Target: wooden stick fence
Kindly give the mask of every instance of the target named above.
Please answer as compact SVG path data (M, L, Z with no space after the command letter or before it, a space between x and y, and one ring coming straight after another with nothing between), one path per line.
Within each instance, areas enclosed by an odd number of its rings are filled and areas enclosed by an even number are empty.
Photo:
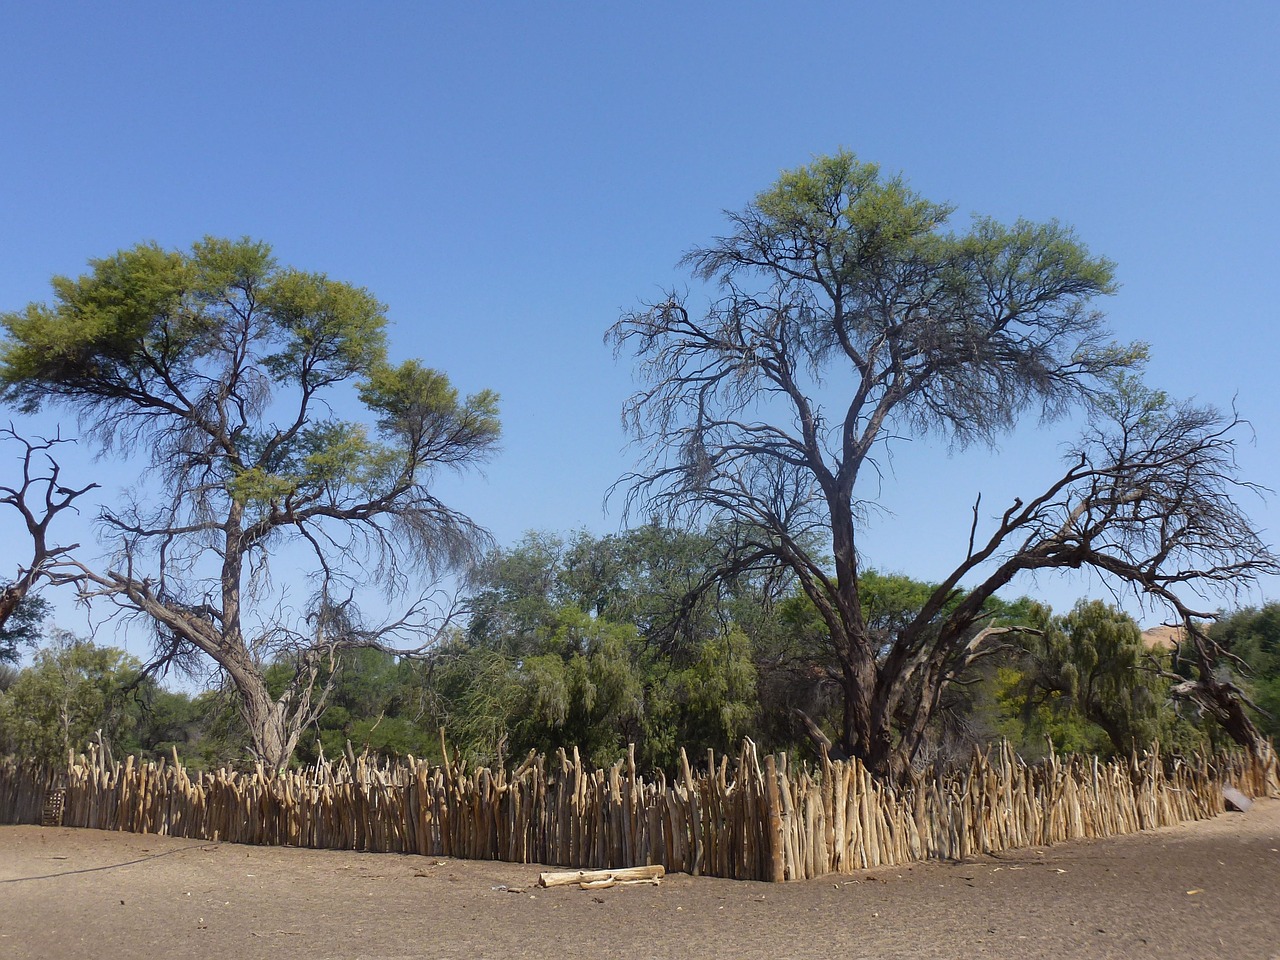
M929 859L952 859L1073 839L1106 837L1213 816L1223 811L1222 786L1228 782L1250 796L1280 794L1276 755L1162 758L1157 748L1123 762L1051 755L1039 764L1025 764L1006 743L939 777L920 775L898 788L876 781L859 761L829 762L816 769L791 765L784 753L760 758L748 740L733 762L708 752L705 767L696 773L682 750L678 774L645 779L637 771L634 755L608 769L589 769L575 751L549 758L532 755L515 770L468 769L465 762L346 760L279 774L264 770L191 773L175 761L105 763L98 753L73 759L64 771L0 760L0 823L40 823L50 798L61 797L63 825L234 842L542 863L588 870L661 864L669 871L778 882Z

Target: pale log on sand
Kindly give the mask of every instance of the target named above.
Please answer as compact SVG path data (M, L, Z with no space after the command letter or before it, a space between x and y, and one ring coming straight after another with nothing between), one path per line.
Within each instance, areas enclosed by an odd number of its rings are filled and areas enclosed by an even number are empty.
M614 869L559 871L544 872L540 874L538 882L541 887L549 887L576 884L587 884L600 881L613 881L617 883L633 881L653 882L665 876L665 868L659 864L645 866Z

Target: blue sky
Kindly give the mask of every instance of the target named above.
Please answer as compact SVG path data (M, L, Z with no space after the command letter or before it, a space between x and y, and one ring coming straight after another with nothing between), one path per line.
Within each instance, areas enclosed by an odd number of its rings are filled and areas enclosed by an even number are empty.
M1280 486L1280 392L1275 391L1280 145L1279 5L943 3L434 4L430 3L7 4L0 5L0 310L47 298L50 275L82 272L86 260L144 240L182 247L203 235L251 236L272 242L281 261L366 286L390 306L392 352L446 370L463 391L491 388L503 395L504 449L482 478L449 485L449 498L510 544L528 529L615 531L622 518L601 504L607 486L634 463L618 418L632 375L601 340L620 311L687 279L675 265L682 252L723 230L722 209L741 207L783 170L844 146L907 177L919 192L969 213L1068 221L1092 250L1117 261L1121 292L1103 304L1119 337L1152 343L1149 379L1175 393L1238 409L1254 426L1239 450L1244 477L1270 487ZM926 578L944 575L963 554L973 496L994 516L1015 493L1034 493L1057 474L1060 434L1029 427L991 451L955 455L921 442L899 448L883 493L886 510L865 542L871 563ZM1080 594L1106 595L1097 583L1044 579L1020 585L1064 609ZM81 467L109 492L137 479L137 466L102 462ZM1272 544L1280 521L1276 499L1244 501Z

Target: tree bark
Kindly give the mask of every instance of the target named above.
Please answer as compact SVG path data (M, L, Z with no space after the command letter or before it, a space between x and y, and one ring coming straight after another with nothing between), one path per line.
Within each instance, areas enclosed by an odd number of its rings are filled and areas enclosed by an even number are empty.
M254 755L265 766L275 770L282 770L287 766L291 757L296 736L288 729L282 706L271 697L265 685L255 677L237 681L242 716L250 733Z

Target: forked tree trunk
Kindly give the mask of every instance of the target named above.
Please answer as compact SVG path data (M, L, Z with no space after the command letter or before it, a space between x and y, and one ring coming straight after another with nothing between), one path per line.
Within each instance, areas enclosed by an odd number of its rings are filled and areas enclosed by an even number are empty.
M219 661L229 674L237 694L240 712L250 737L250 748L255 758L269 769L280 770L286 769L301 731L293 729L285 705L272 696L260 671L250 663L247 656L224 657Z
M841 689L843 704L841 735L838 746L846 755L858 757L876 777L885 777L894 774L894 740L888 717L878 715L874 708L877 683L877 665L869 653L863 657L854 652L842 668Z
M272 698L263 684L249 685L239 684L239 689L241 713L251 736L251 747L256 759L270 769L281 770L287 767L296 743L297 731L290 731L282 705Z

